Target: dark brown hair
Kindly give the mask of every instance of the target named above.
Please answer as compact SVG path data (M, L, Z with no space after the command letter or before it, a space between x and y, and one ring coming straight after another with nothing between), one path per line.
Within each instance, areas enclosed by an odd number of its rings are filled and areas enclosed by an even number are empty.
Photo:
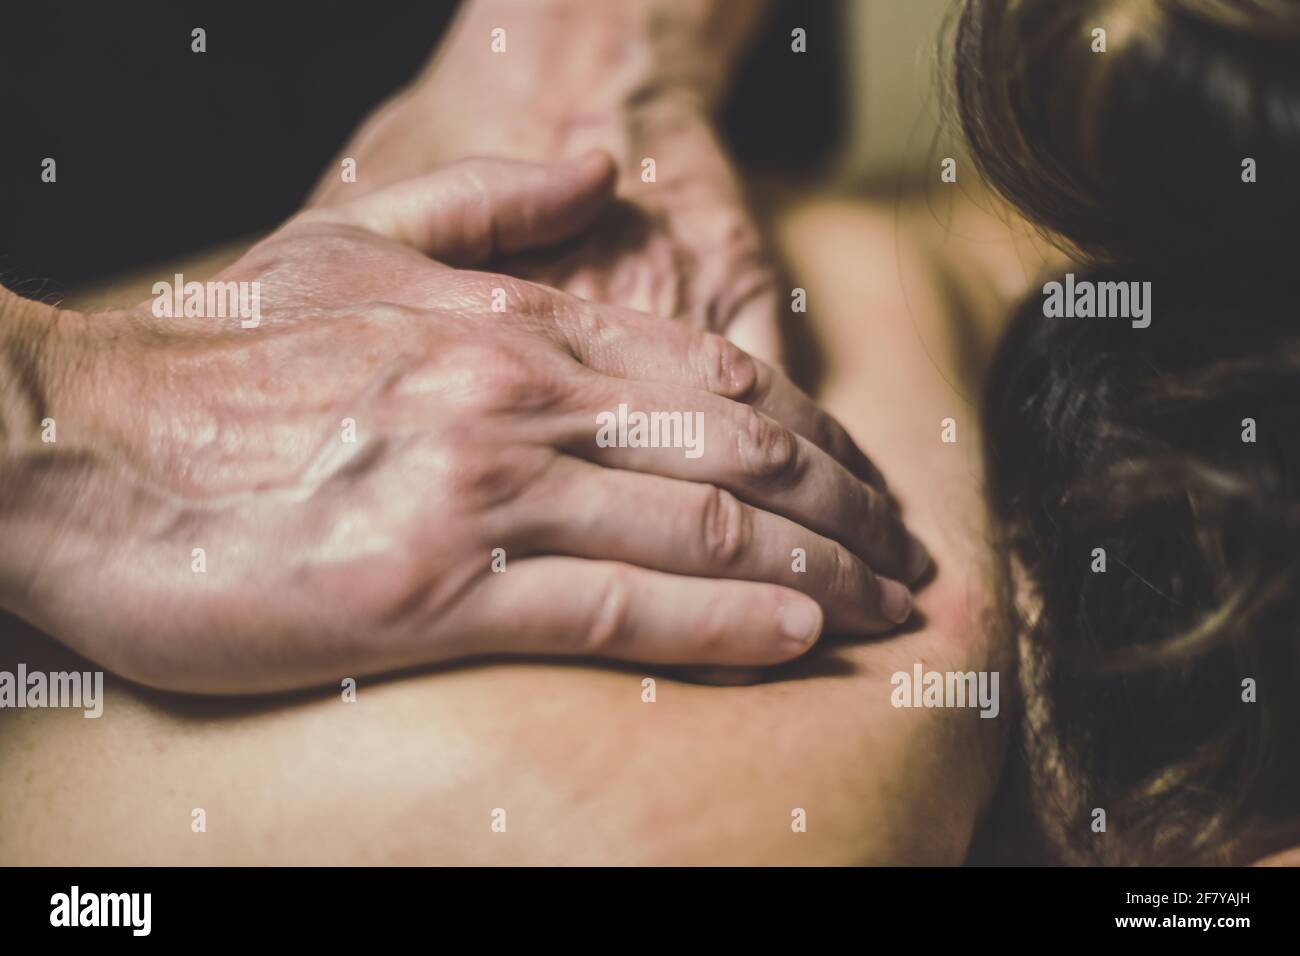
M1300 207L1300 177L1294 175L1300 152L1300 3L1285 0L971 0L962 9L956 36L956 95L963 131L982 174L997 191L1081 257L1103 262L1222 263L1294 251L1295 214ZM1094 30L1105 30L1105 52L1095 52ZM1246 161L1253 161L1255 183L1242 182Z
M1136 329L1124 318L1048 318L1039 294L1024 302L1000 345L989 378L984 405L988 498L1006 560L1026 593L1013 613L1027 698L1024 743L1042 822L1064 861L1175 863L1238 862L1300 839L1300 281L1295 279L1300 215L1300 5L1287 0L967 0L957 25L955 70L958 111L976 163L995 189L1089 266L1082 280L1151 282L1151 325ZM1092 52L1096 28L1106 29L1106 53ZM1245 158L1255 159L1258 182L1243 181ZM1106 811L1105 833L1093 828L1097 808Z

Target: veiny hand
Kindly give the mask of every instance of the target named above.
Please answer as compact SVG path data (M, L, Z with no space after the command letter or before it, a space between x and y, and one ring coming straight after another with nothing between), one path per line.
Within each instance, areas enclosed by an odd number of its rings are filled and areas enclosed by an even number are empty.
M260 283L261 323L244 329L238 319L156 318L150 306L86 318L86 344L59 400L59 442L27 457L4 501L15 546L32 556L8 606L90 658L143 684L199 692L269 691L471 655L506 652L591 655L657 662L755 665L785 660L806 650L827 621L836 628L880 632L907 616L910 594L894 578L915 574L925 555L893 516L875 471L841 429L779 374L714 335L495 274L457 269L571 237L597 218L609 201L615 171L599 152L563 166L473 161L293 219L217 279ZM703 414L703 454L692 460L679 448L598 447L597 414L619 407ZM793 548L806 549L807 573L792 573ZM506 570L492 571L495 548Z
M576 241L517 260L491 263L496 269L556 287L593 302L609 303L687 322L694 328L722 333L753 355L779 365L781 354L778 314L783 298L759 233L745 206L743 192L713 125L712 108L725 79L726 63L741 44L759 7L754 4L637 0L601 5L554 0L525 4L480 0L470 3L433 64L405 90L371 115L340 154L355 161L357 182L344 182L337 162L325 172L312 201L335 202L475 155L546 161L576 155L593 146L613 153L619 165L618 202ZM497 27L515 40L503 53L493 53L488 38ZM645 160L654 161L654 181L646 182Z
M776 276L757 228L745 206L743 193L703 104L684 93L640 105L631 123L628 150L632 155L655 159L655 182L643 182L639 164L622 164L618 195L623 198L575 242L497 264L501 270L563 289L590 301L607 302L686 322L693 328L720 333L752 354L779 365L781 353Z

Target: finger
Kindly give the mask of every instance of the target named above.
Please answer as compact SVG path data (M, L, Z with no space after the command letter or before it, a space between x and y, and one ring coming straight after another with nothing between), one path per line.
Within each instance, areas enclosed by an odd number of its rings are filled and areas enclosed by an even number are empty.
M704 664L758 666L787 661L805 652L821 633L822 613L814 600L787 588L745 581L713 580L672 575L618 563L563 557L537 557L513 561L503 573L484 576L445 620L446 629L470 654L507 653L589 656L657 664Z
M739 579L771 583L796 589L816 600L825 612L827 629L842 633L882 633L905 621L911 612L911 593L901 582L878 576L844 546L776 514L755 508L716 486L606 468L568 458L558 463L547 486L548 508L538 510L539 520L528 533L546 553L622 562L654 570L699 577Z
M586 366L608 376L694 388L749 405L817 445L862 480L878 490L887 490L883 476L843 427L777 369L755 358L717 334L696 331L676 322L626 310L616 310L579 303L572 308L554 311L554 327L564 346Z
M432 257L459 266L479 265L498 254L507 254L552 244L575 236L592 223L612 198L617 170L611 157L602 151L591 151L576 159L548 165L502 160L471 159L462 161L430 174L389 186L339 206L321 210L315 214L344 219L420 250Z
M600 411L588 417L578 412L564 418L562 444L571 453L611 467L717 485L758 508L784 516L812 530L843 543L879 573L909 582L923 574L929 559L922 544L905 529L887 497L861 481L820 448L754 408L703 392L650 383L622 383L606 378L613 386L598 398Z

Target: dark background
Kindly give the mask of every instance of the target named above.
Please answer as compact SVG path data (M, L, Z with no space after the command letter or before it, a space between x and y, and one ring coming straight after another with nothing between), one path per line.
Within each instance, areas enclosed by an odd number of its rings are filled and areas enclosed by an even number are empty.
M412 76L430 53L457 8L455 0L368 3L183 3L128 2L7 4L0 23L0 282L23 295L50 299L77 285L273 226L297 209L322 171L370 109ZM740 73L721 119L726 137L746 166L809 172L830 153L843 126L839 55L834 52L789 56L790 29L801 25L813 36L833 36L838 19L835 2L776 2ZM41 161L48 156L57 161L57 183L41 182ZM207 30L207 53L191 53L191 29Z

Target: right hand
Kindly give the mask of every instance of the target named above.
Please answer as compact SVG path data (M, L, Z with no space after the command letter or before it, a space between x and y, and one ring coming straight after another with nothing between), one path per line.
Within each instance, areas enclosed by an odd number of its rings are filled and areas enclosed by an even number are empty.
M144 684L196 692L268 692L482 653L595 655L657 663L762 665L800 655L823 629L882 632L907 616L910 593L894 579L919 574L925 555L892 512L876 471L842 430L784 378L715 335L495 274L458 268L571 237L589 225L610 198L615 174L607 156L593 154L560 167L473 160L294 218L215 280L260 283L262 320L242 329L238 319L155 318L149 305L87 319L90 347L60 404L58 451L21 485L16 504L26 509L14 543L31 557L12 609L98 663ZM688 460L680 448L600 448L595 441L597 414L625 403L633 410L703 412L703 456ZM790 570L795 547L807 551L807 573ZM490 570L498 547L507 570ZM194 571L200 547L207 570Z

